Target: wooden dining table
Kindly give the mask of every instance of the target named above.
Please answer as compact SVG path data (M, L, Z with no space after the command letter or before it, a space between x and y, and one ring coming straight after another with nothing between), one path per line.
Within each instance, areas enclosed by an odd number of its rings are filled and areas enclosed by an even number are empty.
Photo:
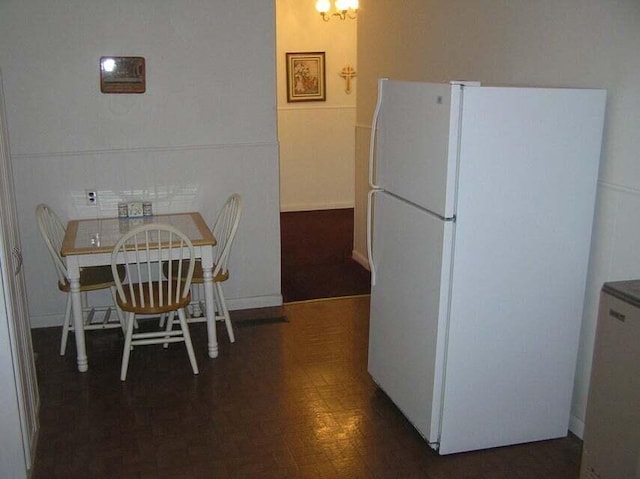
M216 244L216 239L199 212L187 212L189 213L166 214L132 218L106 218L69 220L61 250L61 254L66 263L71 292L73 320L77 355L77 367L80 372L88 371L88 359L84 334L82 298L80 288L80 270L84 267L110 265L113 248L121 236L131 229L142 224L164 223L174 226L186 234L193 244L196 256L201 260L204 280L205 305L208 339L208 354L210 358L218 357L218 347L215 324L215 310L212 271L213 265L213 249Z

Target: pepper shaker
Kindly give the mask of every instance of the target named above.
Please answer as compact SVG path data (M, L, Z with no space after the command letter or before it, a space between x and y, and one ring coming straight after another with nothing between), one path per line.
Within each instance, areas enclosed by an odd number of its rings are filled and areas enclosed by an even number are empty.
M128 217L128 207L126 203L121 203L123 202L119 203L118 204L118 217L120 218L124 218Z

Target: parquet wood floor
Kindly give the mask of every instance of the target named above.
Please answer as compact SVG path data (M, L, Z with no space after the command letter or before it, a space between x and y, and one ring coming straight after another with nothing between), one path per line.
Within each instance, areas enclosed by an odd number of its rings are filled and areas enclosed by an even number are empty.
M196 324L190 326L201 374L193 376L182 344L173 344L166 351L159 345L135 349L132 353L127 382L120 383L119 373L122 339L118 330L92 331L87 334L90 370L79 374L75 368L75 349L71 340L65 358L58 355L59 328L33 330L41 397L41 428L33 479L76 478L297 478L554 479L577 479L582 442L574 437L441 457L432 451L367 373L368 296L284 305L283 316L257 321L235 315L236 344L229 344L223 325L219 325L220 356L213 360L206 358L206 325Z

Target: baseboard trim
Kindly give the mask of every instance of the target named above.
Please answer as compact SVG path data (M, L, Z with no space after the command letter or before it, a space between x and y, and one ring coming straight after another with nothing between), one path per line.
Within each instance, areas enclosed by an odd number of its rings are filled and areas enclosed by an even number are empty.
M227 299L227 302L229 310L239 310L271 307L282 306L283 302L282 294L272 295L252 297L243 298Z
M31 329L45 328L52 327L62 327L64 320L64 314L49 314L45 315L31 316L30 319L30 325Z
M583 439L585 425L583 421L575 416L571 414L569 425L569 431L570 431L579 438Z
M227 299L227 304L230 311L239 310L263 308L282 306L283 302L282 294L272 295L251 297L243 298ZM65 317L61 314L50 314L46 315L30 316L30 324L32 329L52 327L61 327Z
M358 294L360 295L336 296L338 297L319 298L306 300L294 301L289 302L284 305L292 305L322 302L340 300L360 298L369 297L371 294Z
M369 263L368 258L357 251L356 250L352 250L352 259L369 271L371 272Z
M301 204L285 205L281 205L280 212L289 212L312 211L320 210L343 209L354 209L354 203L350 201L351 202L339 202L327 204L326 203L318 204Z

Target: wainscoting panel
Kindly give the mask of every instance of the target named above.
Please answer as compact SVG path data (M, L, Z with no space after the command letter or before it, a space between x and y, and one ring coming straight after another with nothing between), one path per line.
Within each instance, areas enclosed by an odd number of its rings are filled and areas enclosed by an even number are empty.
M53 207L63 219L116 216L117 201L150 200L156 213L198 210L211 226L219 208L231 193L238 192L245 198L245 207L231 255L231 278L225 286L231 307L235 309L276 306L282 303L280 291L280 267L277 145L272 143L221 145L63 153L47 155L14 155L14 170L19 218L22 237L32 328L59 324L64 311L65 296L57 290L54 268L36 226L35 209L37 204L43 202ZM98 206L87 206L84 197L87 187L98 191ZM97 301L109 301L107 295Z

